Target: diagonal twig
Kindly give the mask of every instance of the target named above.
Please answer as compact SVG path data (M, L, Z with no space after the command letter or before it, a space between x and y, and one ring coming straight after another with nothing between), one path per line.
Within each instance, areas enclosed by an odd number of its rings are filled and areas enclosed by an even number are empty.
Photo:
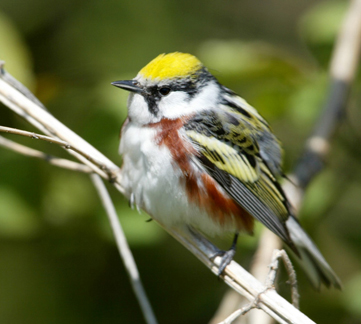
M18 135L31 138L32 139L38 140L38 139L54 144L58 145L67 150L69 150L73 151L86 159L90 162L101 167L101 164L94 159L86 153L81 150L62 140L49 136L33 133L35 132L30 132L18 129L8 127L0 126L0 132Z
M26 156L38 158L46 161L52 165L71 170L86 173L93 173L92 169L87 166L86 165L69 160L53 156L17 143L2 136L0 136L0 146Z
M112 228L118 249L118 250L129 275L133 290L138 300L147 323L150 324L157 324L157 321L143 287L135 261L131 252L124 233L118 218L116 211L109 194L105 186L98 174L92 174L90 177L100 197L107 214L110 223Z
M295 307L299 309L299 296L297 284L296 273L290 260L285 250L281 250L275 249L272 255L272 260L269 266L269 271L266 283L266 286L274 286L276 279L277 271L279 267L279 260L281 259L283 262L287 271L291 288L292 303Z

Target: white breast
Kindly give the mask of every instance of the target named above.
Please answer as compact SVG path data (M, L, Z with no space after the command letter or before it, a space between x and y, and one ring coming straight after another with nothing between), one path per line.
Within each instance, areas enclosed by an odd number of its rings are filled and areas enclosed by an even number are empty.
M139 125L129 122L122 130L121 142L119 151L123 155L122 178L122 183L126 190L127 198L129 199L133 198L134 202L139 208L143 209L154 218L159 220L166 225L171 226L184 224L191 225L210 235L219 234L233 229L222 228L208 217L207 213L188 201L184 186L180 180L182 173L180 169L172 163L171 153L165 145L159 146L155 141L157 129Z
M120 152L123 156L122 177L123 184L129 197L133 195L135 204L155 217L164 209L169 210L172 205L172 200L165 198L165 193L174 192L175 188L175 184L179 182L180 170L176 172L171 163L171 155L168 149L164 146L160 146L155 143L156 129L147 127L138 126L130 122L123 130L120 146Z

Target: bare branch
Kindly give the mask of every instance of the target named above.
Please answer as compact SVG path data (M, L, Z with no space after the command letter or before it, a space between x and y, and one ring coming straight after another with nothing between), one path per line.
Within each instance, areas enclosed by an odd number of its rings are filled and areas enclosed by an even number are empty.
M331 82L326 102L322 112L312 134L309 138L301 158L297 164L294 173L294 177L300 187L304 190L308 184L322 169L324 165L324 160L330 149L330 141L337 130L344 117L351 87L353 83L359 62L361 47L361 0L352 0L343 22L334 50L331 62L330 71Z
M257 306L280 323L315 323L307 317L282 297L278 295L276 291L259 282L236 262L232 261L224 270L224 274L220 276L225 282L228 285L251 302L257 299ZM210 257L215 254L218 250L215 246L201 235L193 230L186 227L180 228L166 228L161 224L168 232L194 254L201 261L217 275L221 260L221 257L215 257L214 262L210 261Z
M359 63L361 48L361 24L360 20L361 6L361 0L352 0L340 31L340 33L336 43L331 63L330 72L332 78L342 81L350 85L353 83Z
M28 147L17 143L8 139L7 139L0 135L0 146L21 154L26 156L38 158L44 160L53 165L63 168L75 171L86 173L93 173L92 169L85 165L72 161L65 159L59 158Z
M107 214L116 242L119 252L128 273L132 286L134 292L142 309L145 319L148 324L158 324L142 284L136 264L128 244L124 233L118 218L114 205L104 184L99 176L92 173L91 178L96 189L100 197Z
M79 149L66 142L53 137L47 136L42 135L31 132L21 130L13 128L8 127L0 126L0 132L13 134L31 138L32 139L39 140L37 139L42 140L50 143L58 145L67 150L69 150L73 151L77 153L81 156L88 160L88 161L101 168L103 168L103 166L98 162L86 153Z
M237 310L234 312L224 320L218 324L230 324L234 322L237 318L248 313L251 310L255 308L257 308L258 299L255 299L254 302L250 303L242 308Z
M279 267L279 259L282 259L286 268L289 277L289 281L291 288L292 304L299 310L299 295L297 285L296 273L290 260L285 250L281 250L275 249L273 252L271 264L269 266L270 269L266 283L266 286L274 286L276 279L277 271Z
M4 80L7 83L16 89L26 97L30 99L33 102L40 107L44 109L46 109L44 105L35 97L29 89L28 89L21 83L13 77L9 73L8 74L4 68L5 62L1 60L0 61L0 78Z

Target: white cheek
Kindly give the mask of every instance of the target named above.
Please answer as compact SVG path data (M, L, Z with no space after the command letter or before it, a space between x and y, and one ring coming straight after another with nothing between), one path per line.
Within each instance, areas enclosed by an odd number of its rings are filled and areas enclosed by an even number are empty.
M196 107L197 111L208 109L211 109L217 107L220 97L220 89L219 85L215 82L210 82L209 84L202 89L202 91L191 100L191 105L195 107Z
M158 106L160 111L160 114L165 117L171 119L177 118L198 112L204 110L212 109L216 107L219 100L220 87L214 82L211 82L206 86L197 94L192 98L189 97L187 93L180 91L176 91L171 93L167 96L162 98Z
M171 93L167 96L162 98L160 101L158 105L159 111L160 114L166 118L173 119L174 119L187 114L187 108L189 105L189 99L187 94L183 92L177 91L178 92L173 92Z
M156 122L158 121L156 117L152 114L149 112L148 105L143 96L136 94L131 93L129 96L128 101L128 114L131 120L136 123L139 124L143 125Z

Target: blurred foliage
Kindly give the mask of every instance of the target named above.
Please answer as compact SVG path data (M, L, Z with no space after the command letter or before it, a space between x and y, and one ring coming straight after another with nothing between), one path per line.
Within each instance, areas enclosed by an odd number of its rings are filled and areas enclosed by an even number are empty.
M159 53L174 51L190 52L197 55L220 81L243 96L265 116L282 142L285 150L285 171L290 170L295 163L325 101L329 82L327 70L336 35L348 3L344 1L295 0L291 1L224 1L209 0L173 2L162 0L149 1L19 0L2 0L0 4L0 59L5 60L7 70L32 90L54 115L117 163L122 163L117 153L120 127L126 116L126 93L109 85L111 81L133 78L139 69ZM44 162L24 157L0 148L0 323L142 323L143 319L115 247L109 224L96 194L87 176L56 168ZM334 140L326 170L313 181L307 193L301 215L301 221L344 283L344 292L328 291L314 292L302 273L298 271L302 310L317 323L361 323L361 253L361 223L359 198L361 194L361 112L360 77L354 87L347 117ZM109 186L127 236L136 258L144 284L160 323L206 323L214 313L226 287L192 256L153 222L147 223L147 216L129 208L125 199ZM240 240L237 260L247 268L251 262L261 227L257 226L255 238L245 237ZM30 130L36 130L4 107L0 105L0 124ZM60 148L33 140L9 136L13 140L61 157L69 157ZM220 246L227 247L232 239L228 237L215 240ZM281 292L288 296L286 280L283 276L280 281Z

